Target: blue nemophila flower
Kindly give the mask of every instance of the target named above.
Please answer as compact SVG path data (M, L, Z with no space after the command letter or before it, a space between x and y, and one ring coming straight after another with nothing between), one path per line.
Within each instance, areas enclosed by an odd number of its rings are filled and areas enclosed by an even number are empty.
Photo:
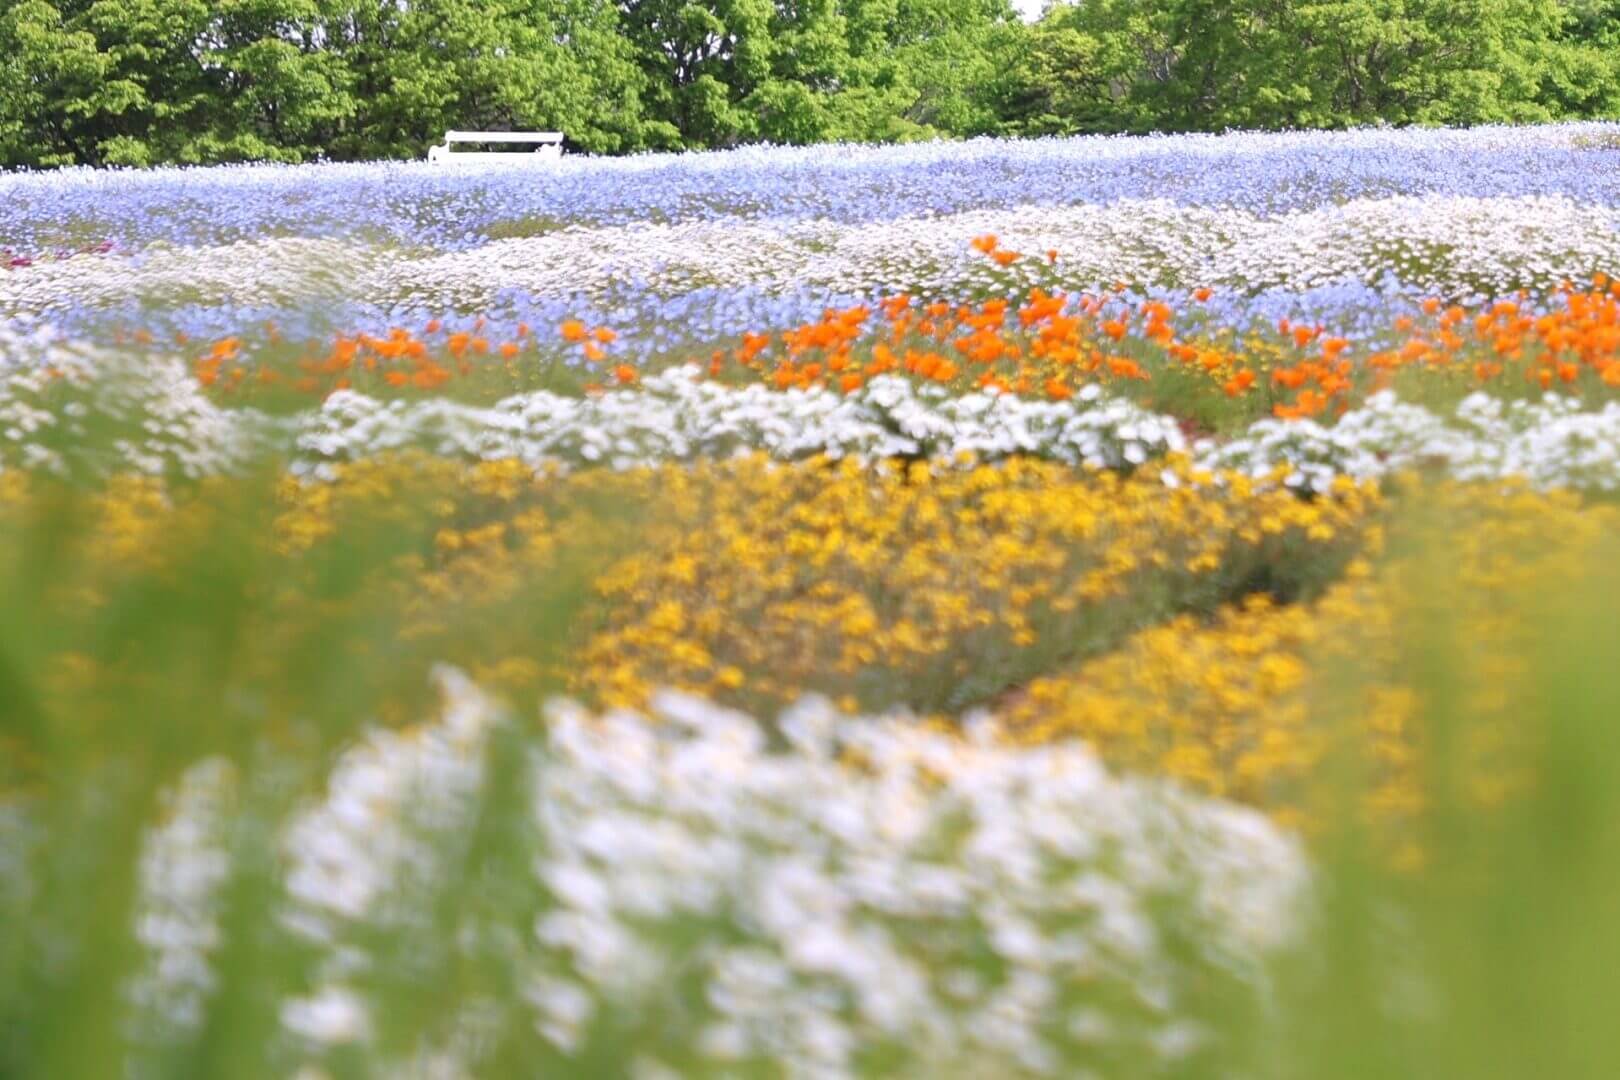
M889 147L776 149L561 162L555 170L450 171L409 164L227 167L126 172L73 171L0 177L0 246L25 264L0 270L0 325L52 327L89 342L113 340L120 331L213 340L269 323L294 342L441 320L456 327L481 316L498 326L555 325L568 317L615 328L627 356L666 357L812 321L825 309L869 304L894 293L958 301L1025 294L1031 287L1070 291L1127 285L1127 296L1185 308L1188 292L1212 285L1206 323L1241 330L1288 321L1324 325L1353 342L1374 336L1427 294L1458 302L1525 289L1544 294L1565 278L1620 269L1620 151L1604 148L1617 125L1558 125L1528 128L967 142ZM1001 265L973 250L971 238L990 232L1031 257Z

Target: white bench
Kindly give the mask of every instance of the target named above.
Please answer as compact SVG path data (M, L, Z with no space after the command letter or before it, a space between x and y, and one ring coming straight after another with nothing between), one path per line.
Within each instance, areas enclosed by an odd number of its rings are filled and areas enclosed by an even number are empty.
M518 162L527 164L555 160L561 157L564 135L559 132L494 132L448 131L443 144L429 148L428 161L435 164L477 164L493 162ZM456 143L533 145L534 149L527 151L452 151L451 146Z

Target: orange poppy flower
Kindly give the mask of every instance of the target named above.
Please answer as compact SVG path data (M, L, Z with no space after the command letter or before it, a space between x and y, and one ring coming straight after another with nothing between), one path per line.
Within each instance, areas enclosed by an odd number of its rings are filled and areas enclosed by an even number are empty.
M1243 369L1237 373L1223 384L1223 390L1228 397L1236 397L1247 391L1253 384L1255 380L1255 372L1251 369Z

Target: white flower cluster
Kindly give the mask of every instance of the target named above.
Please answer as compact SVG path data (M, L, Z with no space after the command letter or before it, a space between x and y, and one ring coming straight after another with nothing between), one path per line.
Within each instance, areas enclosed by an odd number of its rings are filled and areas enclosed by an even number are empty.
M1370 479L1417 467L1440 467L1459 480L1524 479L1538 487L1609 491L1620 489L1620 403L1610 402L1600 410L1585 409L1579 400L1554 394L1537 401L1504 402L1479 391L1466 397L1449 418L1400 400L1390 391L1382 391L1329 427L1310 420L1260 420L1241 436L1223 443L1202 442L1194 449L1199 462L1207 468L1233 470L1264 477L1285 466L1290 472L1288 484L1325 492L1336 475Z
M208 399L183 362L176 358L139 358L117 350L56 341L45 334L29 341L30 366L7 365L2 361L16 340L0 338L0 467L21 467L61 473L84 471L99 474L134 472L196 476L232 472L277 441L282 425L253 410L223 410Z
M41 262L0 276L0 314L50 318L79 307L102 308L140 304L160 307L186 305L253 307L264 305L313 305L345 292L357 281L366 279L382 252L369 245L322 238L282 237L212 246L184 247L156 243L132 255L83 255Z
M350 241L285 237L199 248L154 247L135 257L89 256L49 262L0 275L0 316L148 305L306 306L340 297L379 308L402 304L428 310L500 313L511 298L572 298L610 310L625 292L672 298L701 288L844 296L906 291L922 295L968 295L1020 285L1206 285L1248 293L1269 289L1302 290L1338 282L1378 282L1390 275L1414 289L1450 296L1506 293L1522 287L1553 288L1567 276L1620 268L1620 210L1560 196L1480 197L1428 195L1357 200L1269 216L1237 208L1182 205L1165 199L1130 199L1101 204L988 209L852 223L768 217L668 223L571 225L539 236L491 241L466 250L416 253ZM987 232L1032 258L1004 270L969 249L969 240ZM1058 266L1048 267L1044 251L1059 251Z
M610 464L618 468L761 451L784 461L816 455L870 459L901 456L992 459L1019 453L1099 467L1131 466L1183 447L1177 425L1122 400L1104 399L1094 384L1066 403L978 393L960 396L898 376L881 376L847 396L823 388L775 391L758 384L735 388L702 379L696 368L678 367L647 377L640 387L581 398L540 391L512 396L484 409L443 400L382 402L349 390L332 394L318 411L301 419L295 445L301 468L318 467L407 446L426 447L442 455L479 459L520 459L531 463Z
M1161 199L1054 207L1032 206L851 224L826 221L757 220L572 228L533 238L501 240L468 250L382 264L369 293L386 297L410 296L449 307L489 309L512 287L536 295L581 295L609 304L617 285L632 280L667 295L701 287L823 291L842 295L893 292L954 296L1006 290L1008 282L1093 287L1122 281L1134 285L1204 285L1247 292L1274 288L1300 290L1337 282L1377 282L1391 274L1410 287L1449 296L1555 287L1568 275L1620 267L1620 210L1564 197L1499 197L1421 196L1364 199L1268 217L1240 209L1188 206ZM970 239L988 233L1031 258L1004 270L969 249ZM1047 266L1047 250L1058 251L1058 266Z
M1374 478L1418 466L1441 467L1463 481L1523 477L1538 487L1620 490L1620 402L1595 410L1562 395L1508 403L1480 392L1469 396L1448 417L1381 391L1328 426L1309 420L1262 419L1234 438L1187 445L1175 421L1087 386L1066 402L987 393L952 394L943 387L882 375L848 396L821 388L778 391L756 384L736 388L702 378L696 367L677 367L649 376L641 384L581 398L536 390L481 408L444 399L382 401L350 390L334 393L319 407L282 419L214 404L177 358L130 361L115 352L35 342L45 365L0 374L0 467L103 474L125 471L194 476L233 472L263 453L288 454L296 474L329 479L336 465L410 447L464 460L520 459L536 467L634 467L762 452L780 461L815 457L985 462L1022 454L1092 468L1130 468L1186 450L1199 468L1267 477L1285 469L1289 486L1325 492L1335 477Z
M758 384L737 388L702 379L696 368L677 367L649 376L640 385L580 398L536 390L481 408L444 399L382 401L354 391L336 391L318 407L284 418L214 404L178 358L127 359L109 350L50 345L38 366L0 371L0 467L103 474L126 471L194 476L235 471L259 453L289 453L298 473L327 478L333 465L410 447L468 460L519 459L538 467L607 465L622 468L762 452L782 461L814 456L993 460L1013 455L1031 455L1078 465L1124 469L1184 448L1177 424L1087 385L1070 401L1052 402L981 393L959 396L897 376L881 376L847 396L825 389L775 391Z
M1020 749L998 744L987 717L966 738L923 730L910 717L849 718L812 699L782 715L775 743L756 721L697 700L668 694L648 717L624 712L595 717L570 704L554 703L526 774L531 782L513 812L528 819L534 857L520 865L540 906L513 925L463 925L455 949L494 939L519 971L526 1001L469 1012L469 1022L536 1027L563 1063L580 1054L616 1075L673 1076L688 1068L811 1077L854 1076L875 1051L890 1055L892 1075L1053 1075L1077 1061L1117 1061L1135 1076L1181 1067L1216 1049L1196 1005L1215 983L1258 998L1265 993L1261 962L1299 927L1310 879L1299 844L1255 811L1193 796L1165 783L1112 777L1082 744ZM310 1055L374 1050L379 1016L365 986L385 958L371 951L398 907L438 876L465 870L440 841L469 829L499 711L462 675L444 671L445 718L409 735L370 734L334 770L323 797L283 830L288 872L282 919L317 958L313 989L286 1002L281 1019ZM498 1040L456 1037L412 1051L443 1075L477 1075L479 1049ZM165 852L180 833L207 840L217 823L170 824L151 841ZM661 1039L601 1041L633 1016ZM199 842L202 870L178 872L181 881L211 881L212 846Z
M139 866L141 905L136 913L134 936L151 961L140 971L130 988L130 1000L138 1011L141 1039L153 1043L174 1042L193 1034L204 1020L208 999L217 988L209 957L223 944L218 908L219 894L231 870L225 842L225 826L233 815L236 772L222 759L208 759L190 768L167 796L163 823L149 832Z

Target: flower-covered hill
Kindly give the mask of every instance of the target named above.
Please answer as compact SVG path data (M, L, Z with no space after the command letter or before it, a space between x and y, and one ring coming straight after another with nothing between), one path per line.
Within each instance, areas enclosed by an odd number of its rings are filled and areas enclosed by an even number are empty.
M1612 125L1492 129L972 142L877 148L774 150L562 162L556 170L442 171L419 165L260 167L0 176L0 265L0 317L44 320L75 333L123 328L221 338L271 321L291 336L385 330L437 318L551 325L572 316L615 326L648 352L806 321L822 310L901 291L965 301L1003 284L966 250L971 236L993 231L1034 252L1056 247L1067 256L1057 283L1070 290L1120 282L1141 290L1219 285L1228 293L1263 294L1267 316L1353 318L1386 307L1390 291L1501 292L1613 267L1616 145Z
M0 926L0 1037L0 1075L156 1077L795 1076L1575 1076L1601 1061L1619 964L1614 569L1620 562L1620 128L1571 127L1059 140L565 161L554 171L320 166L0 176Z

